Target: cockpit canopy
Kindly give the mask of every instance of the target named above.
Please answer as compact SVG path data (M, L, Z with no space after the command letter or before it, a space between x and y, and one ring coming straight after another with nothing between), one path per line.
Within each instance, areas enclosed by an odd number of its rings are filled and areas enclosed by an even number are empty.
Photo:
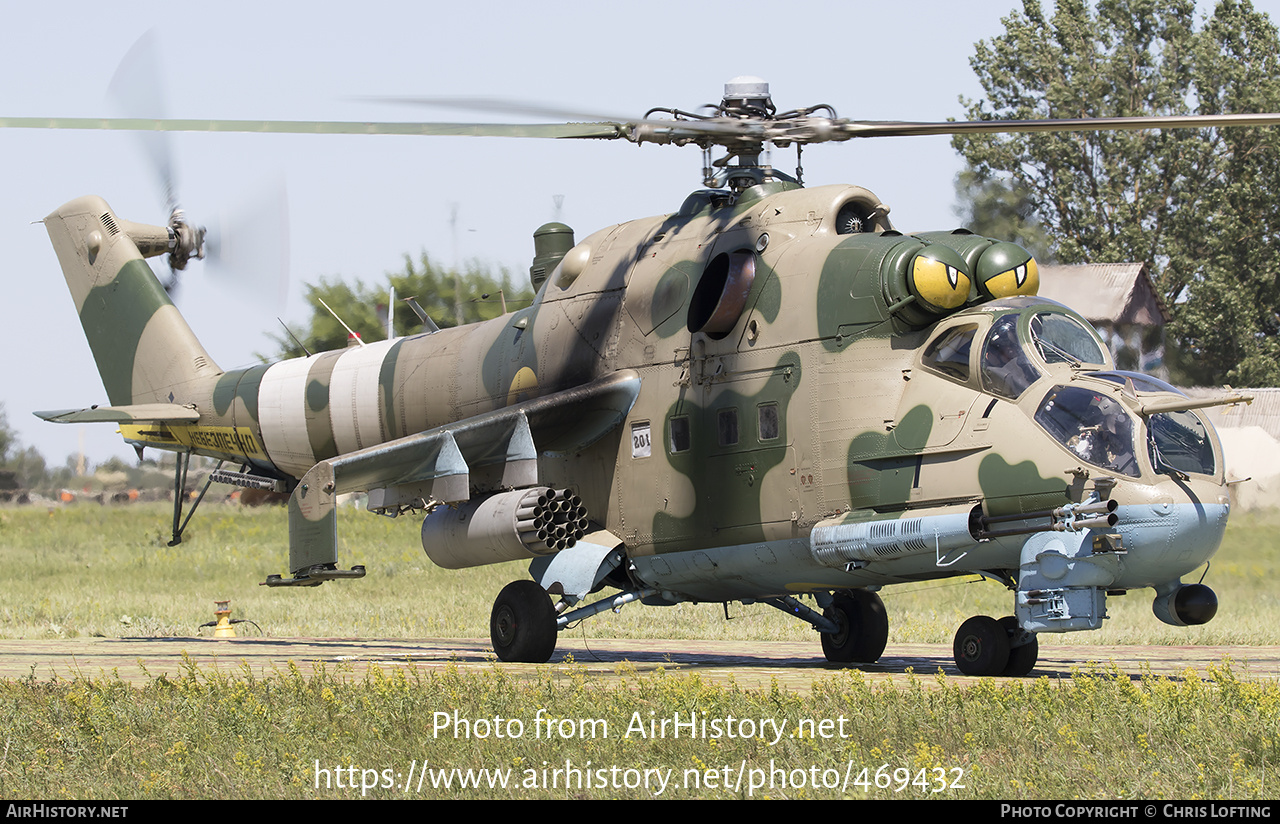
M1133 477L1140 477L1134 445L1133 420L1121 403L1090 387L1074 386L1054 386L1035 413L1035 421L1056 440L1084 462L1106 470Z
M1138 446L1144 429L1150 466L1155 472L1178 475L1215 474L1218 465L1211 428L1193 411L1172 411L1137 417L1138 396L1157 393L1183 394L1172 385L1147 375L1111 370L1111 358L1093 328L1066 307L1037 298L1012 298L987 304L979 311L954 316L943 323L923 351L921 365L951 380L1008 401L1018 402L1032 385L1049 375L1056 378L1031 413L1038 426L1082 462L1124 476L1141 477ZM1120 391L1106 390L1101 382L1120 385Z
M1158 471L1173 471L1188 474L1215 474L1216 466L1213 443L1208 426L1197 414L1189 410L1155 413L1148 418L1148 453L1152 466ZM1094 377L1120 384L1130 396L1136 397L1140 393L1170 393L1185 396L1183 392L1170 384L1150 376L1132 372L1116 371L1090 373Z
M1111 361L1099 338L1088 325L1064 307L1033 299L1015 298L985 307L999 310L979 342L979 357L976 364L981 390L1009 400L1017 400L1028 387L1042 376L1048 366L1061 363L1105 369ZM982 326L976 322L962 322L945 329L927 345L922 358L923 365L959 382L970 382L973 347Z

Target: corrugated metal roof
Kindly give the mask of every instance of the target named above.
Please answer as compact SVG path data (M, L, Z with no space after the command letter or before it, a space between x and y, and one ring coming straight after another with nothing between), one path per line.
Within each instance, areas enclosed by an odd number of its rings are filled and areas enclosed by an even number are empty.
M1093 323L1154 325L1166 324L1172 318L1157 293L1145 264L1133 263L1114 264L1040 265L1040 287L1037 294L1068 305Z
M1242 404L1230 407L1211 407L1201 410L1216 428L1234 428L1250 426L1259 426L1274 438L1280 441L1280 388L1251 388L1235 390L1254 397L1253 403L1246 405ZM1202 397L1223 394L1224 390L1212 388L1194 388L1184 390L1190 397Z

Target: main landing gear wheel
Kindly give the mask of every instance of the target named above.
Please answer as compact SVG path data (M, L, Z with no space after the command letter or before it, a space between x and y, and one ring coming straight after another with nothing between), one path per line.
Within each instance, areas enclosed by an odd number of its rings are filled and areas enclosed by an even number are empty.
M1027 633L1031 639L1023 645L1013 646L1018 637L1023 634L1015 616L1005 616L997 622L1004 628L1010 639L1011 646L1007 665L1000 674L1009 677L1023 677L1029 674L1034 667L1038 658L1038 640L1035 633Z
M828 661L835 663L874 663L882 654L887 643L888 633L888 623L887 614L882 601L876 593L864 589L835 595L832 604L824 612L824 616L836 623L839 630L834 633L820 633L823 650Z
M495 600L490 623L492 645L499 658L506 662L546 663L554 652L558 634L555 609L546 591L533 581L522 580L510 583L501 591Z
M992 676L1002 674L1010 660L1010 643L1008 631L1000 622L987 616L977 616L969 619L960 626L953 643L953 651L956 664L963 674L977 676Z

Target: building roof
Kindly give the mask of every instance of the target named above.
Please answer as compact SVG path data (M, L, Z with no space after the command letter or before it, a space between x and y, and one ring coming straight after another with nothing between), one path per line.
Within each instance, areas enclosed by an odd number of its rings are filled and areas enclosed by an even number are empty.
M1045 265L1039 266L1040 282L1038 294L1069 306L1094 324L1161 326L1172 318L1157 292L1146 265L1135 263L1113 264Z
M1259 427L1280 441L1280 388L1246 388L1235 390L1243 394L1252 395L1254 399L1251 404L1225 407L1209 407L1200 411L1219 429L1228 428ZM1214 396L1226 394L1226 390L1222 388L1188 388L1183 391L1193 398Z

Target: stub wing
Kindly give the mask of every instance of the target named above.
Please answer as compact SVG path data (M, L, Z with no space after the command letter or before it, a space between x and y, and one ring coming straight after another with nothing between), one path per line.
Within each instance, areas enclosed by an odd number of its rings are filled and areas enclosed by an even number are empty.
M469 499L471 468L484 465L502 465L502 485L517 488L537 484L537 455L562 454L583 450L616 428L624 420L638 396L641 382L638 374L627 369L585 385L482 414L407 437L321 461L305 474L290 498L290 568L296 577L289 581L273 575L267 585L313 585L329 578L350 577L354 574L336 570L336 496L348 492L369 491L371 509L391 509L414 501L454 503Z

